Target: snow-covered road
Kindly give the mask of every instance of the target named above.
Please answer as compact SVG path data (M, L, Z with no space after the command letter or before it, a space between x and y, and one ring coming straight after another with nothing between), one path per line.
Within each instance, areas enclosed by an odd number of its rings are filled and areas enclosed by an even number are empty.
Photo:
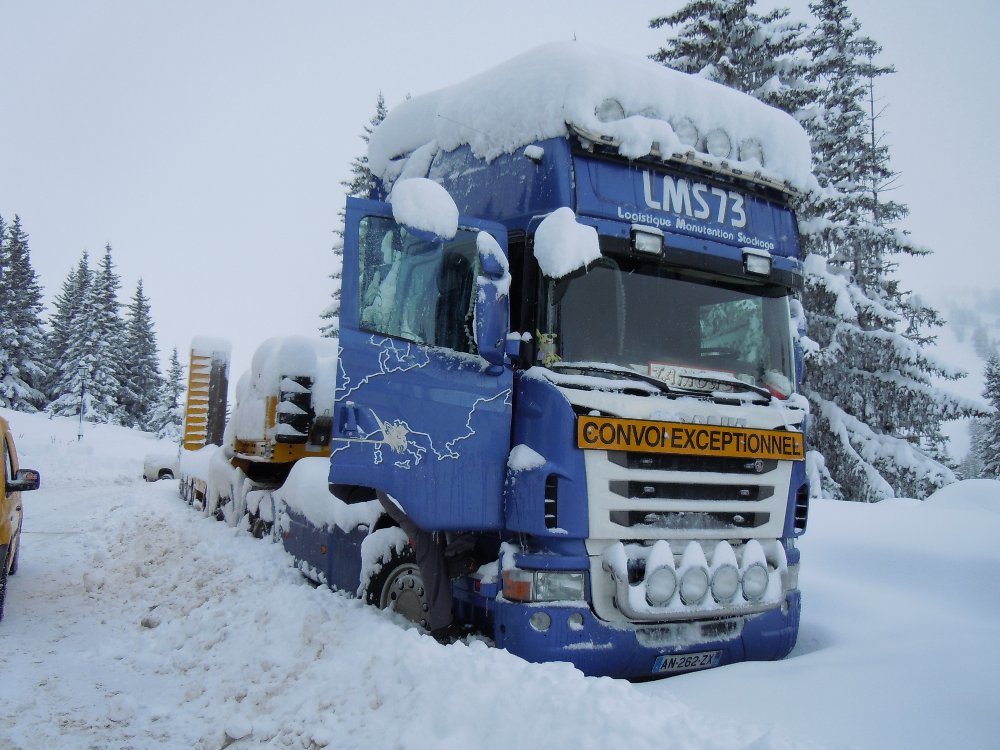
M994 747L1000 728L992 676L1000 670L1000 649L992 637L1000 614L999 484L972 485L959 500L945 496L923 504L903 500L871 506L817 503L803 547L804 622L798 648L782 663L744 664L642 685L584 677L566 664L531 665L476 640L445 647L360 602L305 583L279 548L196 514L177 499L175 482L141 483L141 457L157 442L120 428L89 428L82 444L75 441L75 424L7 412L25 465L42 470L44 488L25 497L26 517L20 571L11 579L5 616L0 625L0 748L314 748L593 748Z

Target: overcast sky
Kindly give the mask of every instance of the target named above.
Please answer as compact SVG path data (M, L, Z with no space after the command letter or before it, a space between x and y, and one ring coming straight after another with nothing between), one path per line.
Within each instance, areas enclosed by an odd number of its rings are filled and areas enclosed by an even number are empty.
M644 57L657 48L666 35L647 28L649 18L677 9L681 2L639 0L564 3L515 0L492 3L439 0L416 2L283 2L0 0L0 214L8 221L17 213L29 235L33 263L50 301L85 249L96 264L110 242L126 302L141 277L151 302L163 358L176 345L184 358L192 335L224 336L234 342L234 376L247 367L253 350L265 337L290 333L315 334L329 297L330 247L351 159L363 149L358 136L372 114L379 89L390 107L412 95L446 86L544 42L576 38ZM909 205L912 215L903 226L936 254L903 267L905 285L939 297L960 285L999 286L998 244L989 230L998 205L996 136L998 60L993 50L1000 11L992 0L962 0L944 5L903 0L856 0L850 4L866 32L885 47L881 60L898 68L877 90L887 108L884 121L901 185L892 197ZM808 19L807 3L789 3L796 18Z

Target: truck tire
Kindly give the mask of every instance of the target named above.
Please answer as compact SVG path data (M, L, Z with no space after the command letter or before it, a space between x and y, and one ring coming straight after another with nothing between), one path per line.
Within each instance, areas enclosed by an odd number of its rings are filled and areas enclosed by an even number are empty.
M406 546L401 553L393 549L389 560L370 577L365 589L365 601L382 609L390 609L424 628L429 630L429 606L420 572L412 549Z
M19 553L20 549L20 545L19 534L18 537L18 544L16 549L12 560L10 566L9 575L13 575L16 574L18 567Z

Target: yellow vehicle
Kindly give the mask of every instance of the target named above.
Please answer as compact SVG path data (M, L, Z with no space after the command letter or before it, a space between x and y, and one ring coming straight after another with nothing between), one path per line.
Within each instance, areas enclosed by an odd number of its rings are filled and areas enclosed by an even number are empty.
M17 572L21 529L23 517L21 492L38 489L40 481L39 473L35 470L19 468L19 463L8 421L0 416L0 439L2 446L4 461L4 469L0 479L0 502L2 502L2 515L0 515L0 575L0 618L2 620L8 576Z

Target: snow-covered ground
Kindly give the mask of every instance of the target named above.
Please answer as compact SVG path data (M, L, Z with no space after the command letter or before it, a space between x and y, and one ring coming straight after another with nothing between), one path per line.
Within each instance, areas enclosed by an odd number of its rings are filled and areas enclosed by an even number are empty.
M585 677L565 664L531 665L476 640L444 647L383 613L303 581L280 549L199 515L178 500L175 482L142 483L142 456L163 447L156 439L123 429L88 425L82 442L76 442L76 422L0 411L11 420L23 465L42 471L42 490L25 495L26 517L20 568L11 580L0 635L0 748L415 748L784 748L821 747L994 748L1000 733L994 677L1000 670L1000 646L994 638L1000 618L1000 484L983 480L951 486L925 503L897 500L873 506L828 502L814 503L808 534L802 539L804 617L798 647L782 662L744 664L643 684Z

